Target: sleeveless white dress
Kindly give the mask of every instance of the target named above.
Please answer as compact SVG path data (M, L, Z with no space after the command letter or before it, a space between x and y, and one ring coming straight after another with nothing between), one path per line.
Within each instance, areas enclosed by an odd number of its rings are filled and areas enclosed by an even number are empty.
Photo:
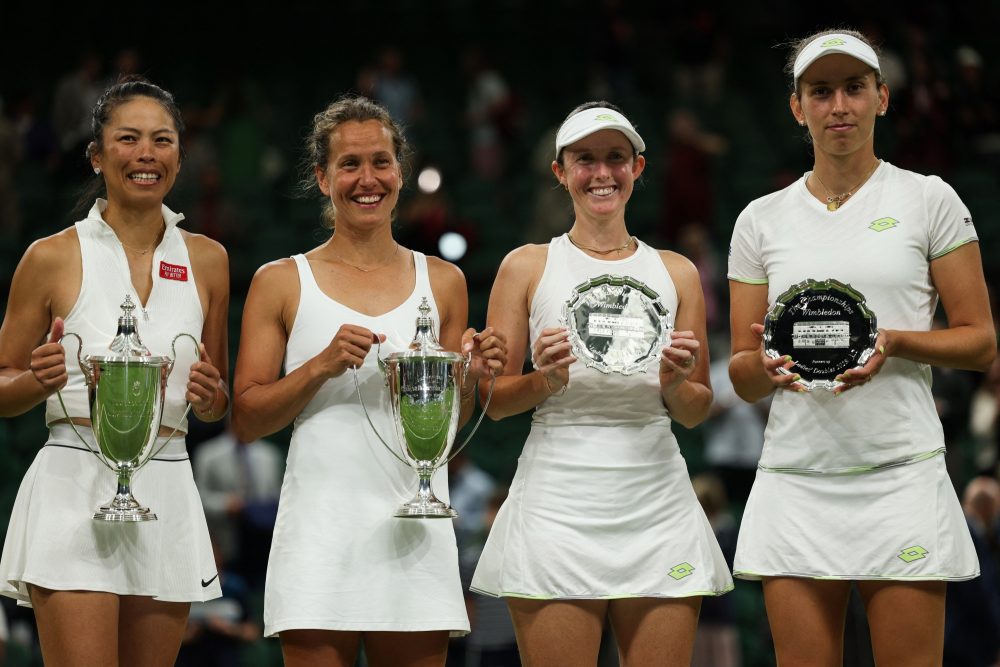
M181 430L159 454L133 476L133 492L138 501L155 512L159 520L136 523L99 522L91 518L95 510L115 496L116 476L90 452L68 424L51 423L66 418L55 394L46 402L46 420L50 425L49 437L24 477L16 498L0 562L0 592L29 607L28 583L55 590L84 590L147 596L166 601L204 601L222 595L206 523L185 445L186 420L182 422L189 368L198 359L194 343L184 337L177 342L175 366L168 379L162 425ZM65 320L65 331L79 333L84 343L82 354L107 355L127 293L137 305L141 303L132 285L123 247L101 216L107 202L99 199L86 218L75 225L80 240L83 276L79 297ZM187 248L177 225L184 217L163 207L166 232L153 257L153 288L145 307L134 310L141 339L154 356L172 356L171 342L179 332L201 339L203 313ZM70 416L90 419L87 390L76 356L76 339L66 338L68 382L61 392ZM77 432L96 448L91 429L77 425Z
M544 599L717 596L733 587L727 565L710 526L693 492L685 463L671 430L671 422L660 396L656 363L648 372L631 375L603 374L580 361L570 366L570 386L563 396L552 396L537 407L509 494L495 521L473 578L471 590L496 596ZM563 306L577 285L603 274L632 277L653 289L673 316L678 302L675 287L657 251L640 242L635 255L618 261L596 260L573 246L564 234L550 243L544 272L531 303L529 329L532 343L546 327L559 326Z
M449 520L395 519L394 511L416 493L417 475L385 449L370 427L358 399L351 371L327 381L295 421L267 571L264 618L266 637L294 628L348 631L416 631L449 630L456 634L468 633L469 626L458 573L458 558L453 526ZM413 252L417 278L413 292L400 306L377 318L361 314L331 299L319 289L306 257L295 255L300 285L300 303L286 349L285 370L290 373L324 349L343 324L356 324L387 336L380 350L373 346L357 376L371 417L385 441L394 444L383 380L375 358L406 349L412 339L421 298L427 297L436 324L440 320L429 282L425 256ZM447 468L440 469L433 479L435 493L445 501L448 497Z

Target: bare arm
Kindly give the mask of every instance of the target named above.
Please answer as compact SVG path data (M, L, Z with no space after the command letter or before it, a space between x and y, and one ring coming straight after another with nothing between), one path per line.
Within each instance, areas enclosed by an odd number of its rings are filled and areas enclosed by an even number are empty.
M348 368L361 365L373 343L373 333L366 328L354 325L343 325L325 349L288 375L281 377L281 367L298 300L299 283L294 261L286 259L266 265L259 270L252 281L243 313L241 344L237 359L234 383L233 428L239 439L249 442L275 432L288 425L306 406L326 380L343 374Z
M673 420L688 428L696 426L707 418L712 402L712 393L709 376L709 356L707 340L704 298L697 270L691 262L677 253L662 251L661 256L674 282L678 295L678 308L671 343L661 351L659 375L662 399Z
M779 374L777 368L790 365L792 361L774 360L763 355L762 343L763 321L768 309L768 286L764 284L749 284L730 280L731 357L729 367L729 373L737 394L744 400L752 403L768 395L777 387L794 389L798 376Z
M467 328L468 312L468 297L467 286L464 276L459 268L435 257L427 257L429 276L441 319L440 344L446 349L466 355L472 352L472 363L461 390L462 406L458 427L465 425L473 413L479 380L488 377L492 373L498 375L502 373L506 355L505 336L489 327L479 334L472 328Z
M227 254L222 245L202 235L187 235L187 241L203 301L207 305L200 348L200 359L191 366L186 397L199 420L209 422L216 421L224 417L229 408L228 363L228 333L229 267Z
M492 419L499 419L532 409L567 385L569 379L568 366L576 360L571 354L565 331L558 328L545 329L532 352L539 370L522 375L529 338L529 305L531 297L544 268L547 251L547 246L523 246L510 253L501 264L491 292L487 320L488 327L506 334L508 351L503 377L498 378L488 413Z
M14 273L5 317L0 329L0 416L7 417L23 414L40 403L65 384L68 378L65 362L65 351L58 342L63 333L61 320L56 320L53 315L54 286L65 278L62 268L76 241L75 236L64 233L37 241L29 247ZM54 328L50 336L46 336L51 324Z
M852 386L865 383L880 370L886 358L893 356L941 367L983 371L988 370L996 356L997 342L982 266L978 243L970 243L930 262L931 279L937 290L947 318L947 328L928 331L905 331L881 329L875 345L881 354L875 354L861 369L852 369L844 373L844 379Z

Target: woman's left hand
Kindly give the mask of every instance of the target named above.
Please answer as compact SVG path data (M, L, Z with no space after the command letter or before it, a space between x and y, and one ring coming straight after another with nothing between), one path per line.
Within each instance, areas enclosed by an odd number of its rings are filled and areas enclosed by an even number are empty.
M889 336L886 330L880 329L875 343L874 352L863 366L852 368L839 375L835 379L843 384L834 389L834 393L838 395L853 388L866 384L871 381L873 377L879 373L883 366L887 357L886 350L889 345Z
M469 378L477 381L482 378L491 375L495 377L503 374L507 359L506 340L506 335L492 327L488 327L481 332L477 332L472 328L467 329L462 336L462 354L472 354L472 362L469 373Z
M191 405L192 411L201 419L214 419L218 416L210 414L214 408L220 388L220 373L213 363L206 350L204 343L199 343L200 359L190 366L190 373L185 398Z
M697 362L697 355L700 349L700 343L696 338L693 331L673 331L671 337L670 346L664 347L661 353L659 364L659 377L661 390L665 392L672 391L689 378L693 371Z

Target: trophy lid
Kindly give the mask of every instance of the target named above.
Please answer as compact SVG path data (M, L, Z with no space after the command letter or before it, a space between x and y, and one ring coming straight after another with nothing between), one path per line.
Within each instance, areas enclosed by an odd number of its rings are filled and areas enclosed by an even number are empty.
M137 318L133 316L132 312L136 307L132 300L131 296L127 294L124 301L121 305L122 314L119 318L116 335L108 347L110 354L106 356L91 356L94 360L104 362L134 362L154 364L154 365L163 363L167 360L162 357L155 357L142 342L137 329Z
M395 353L388 356L389 360L395 359L421 357L446 358L458 361L464 359L462 355L445 349L439 343L434 327L434 322L430 315L431 310L427 297L423 297L418 309L420 314L416 319L414 337L408 347L407 351Z

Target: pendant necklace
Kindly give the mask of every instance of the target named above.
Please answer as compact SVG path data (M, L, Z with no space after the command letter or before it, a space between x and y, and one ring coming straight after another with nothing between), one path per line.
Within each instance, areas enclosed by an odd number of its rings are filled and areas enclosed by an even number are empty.
M837 210L869 179L881 162L878 158L873 167L859 183L849 190L839 194L835 194L828 188L815 171L811 172L811 176L815 177L819 184L823 187L827 194L826 201L826 207L828 211L833 212Z
M398 242L394 242L394 249L390 255L383 261L369 268L364 268L355 264L350 263L337 254L333 254L334 259L350 267L362 272L368 273L382 268L390 263L395 257L398 252L399 246Z
M589 251L601 255L607 255L613 252L620 252L630 247L634 242L638 248L638 244L634 236L629 236L625 243L623 245L613 248L605 250L583 245L574 240L571 234L567 231L567 237L572 245L582 250Z

